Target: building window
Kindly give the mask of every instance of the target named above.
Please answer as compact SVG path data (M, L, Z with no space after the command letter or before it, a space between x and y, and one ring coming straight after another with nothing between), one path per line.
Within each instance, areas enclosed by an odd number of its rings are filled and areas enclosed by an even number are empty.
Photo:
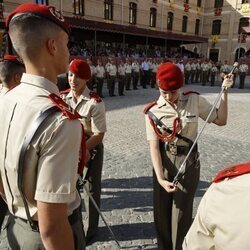
M49 5L49 0L35 0L35 2L36 4L40 4Z
M247 3L249 3L249 0L242 0L242 4Z
M184 0L185 5L186 4L189 4L189 0Z
M156 20L157 12L156 8L150 8L150 27L156 27Z
M172 31L173 27L173 22L174 14L172 12L168 12L167 23L167 30Z
M218 8L223 7L223 0L215 0L214 4L214 8Z
M243 27L249 26L249 18L241 18L239 24L238 34L245 33L242 28Z
M104 16L105 20L113 20L113 0L105 0L104 3Z
M136 3L130 2L129 5L129 23L132 24L136 24L137 14L137 5Z
M182 25L182 32L187 32L187 27L188 17L187 16L183 16Z
M197 0L197 7L201 7L201 4L202 0Z
M199 35L200 23L200 19L196 19L195 26L195 35Z
M219 35L221 31L221 20L214 20L212 26L212 35Z
M75 15L84 15L84 0L73 0L73 4L74 12Z

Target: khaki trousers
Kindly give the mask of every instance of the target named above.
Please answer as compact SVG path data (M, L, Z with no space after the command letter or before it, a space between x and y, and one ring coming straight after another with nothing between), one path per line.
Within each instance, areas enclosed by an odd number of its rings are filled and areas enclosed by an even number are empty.
M4 229L1 233L0 240L0 249L11 250L46 250L42 242L39 232L31 230L29 223L19 218L16 218L10 215ZM75 245L75 250L85 250L85 238L82 223L80 219L73 224L71 226L73 233Z
M159 250L182 250L182 243L187 232L192 222L193 201L196 189L199 183L200 169L200 162L196 160L198 156L198 152L192 152L187 162L186 173L178 185L178 191L174 193L167 193L158 183L155 173L153 173L154 215L158 246ZM174 156L165 151L164 146L161 146L161 151L162 161L164 168L164 175L167 180L172 181L184 159L186 155Z
M100 208L101 200L101 180L103 161L103 144L101 143L94 148L98 151L96 152L95 158L88 163L88 170L87 174L86 179L87 180L85 184L90 192L99 208ZM84 192L83 196L84 200L84 204L87 216L87 227L85 228L86 236L87 237L91 237L95 235L97 233L98 229L99 218L99 214L96 209L86 192Z

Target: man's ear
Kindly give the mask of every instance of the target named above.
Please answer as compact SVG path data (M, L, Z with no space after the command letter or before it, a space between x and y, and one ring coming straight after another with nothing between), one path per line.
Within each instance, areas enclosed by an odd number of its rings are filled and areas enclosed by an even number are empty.
M19 73L15 73L17 74L14 74L13 78L13 82L17 85L20 83L21 79L21 74Z
M49 54L54 55L56 51L56 43L55 39L49 38L46 43L46 44Z

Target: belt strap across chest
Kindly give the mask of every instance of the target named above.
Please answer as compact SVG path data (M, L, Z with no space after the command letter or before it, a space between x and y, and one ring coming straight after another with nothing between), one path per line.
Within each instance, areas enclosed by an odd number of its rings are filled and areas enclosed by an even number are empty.
M56 107L54 106L46 110L36 119L32 125L31 129L28 132L26 136L23 144L21 150L19 158L18 167L18 187L24 206L26 212L27 218L32 229L36 231L38 230L37 225L32 219L29 210L28 203L25 197L23 190L23 177L25 165L24 163L27 150L32 140L36 134L40 127L46 119L47 118L54 113L61 111Z

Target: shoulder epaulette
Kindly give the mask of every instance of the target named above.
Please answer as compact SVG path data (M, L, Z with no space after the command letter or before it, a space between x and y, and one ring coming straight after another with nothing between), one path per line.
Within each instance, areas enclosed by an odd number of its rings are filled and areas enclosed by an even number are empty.
M69 119L78 119L82 117L70 106L65 102L62 99L62 98L57 95L53 93L49 95L50 100L62 111L63 115L67 117Z
M212 182L217 183L222 181L227 178L231 179L244 174L250 173L250 162L246 163L244 163L237 165L232 166L227 168L220 171L213 180Z
M195 91L188 90L184 90L186 91L183 91L183 95L195 94L200 95L200 93Z
M100 96L96 93L95 92L91 92L90 91L89 96L94 99L97 103L102 102L102 100Z
M144 112L145 115L149 109L155 105L156 105L157 101L154 101L150 103L145 107L143 112Z
M60 94L68 94L69 93L71 89L70 88L62 91L60 91Z

